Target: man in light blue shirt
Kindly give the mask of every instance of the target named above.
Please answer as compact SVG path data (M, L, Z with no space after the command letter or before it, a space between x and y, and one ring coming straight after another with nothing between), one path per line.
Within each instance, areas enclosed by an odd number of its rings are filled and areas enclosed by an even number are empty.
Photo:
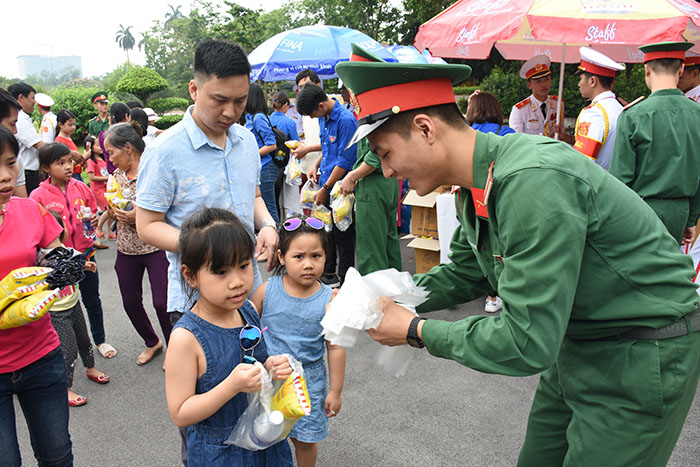
M166 131L147 148L141 159L137 184L136 223L139 237L145 242L166 250L169 261L168 311L178 313L170 320L175 321L192 306L183 290L178 253L178 239L180 226L189 215L205 207L218 207L232 211L248 226L252 236L255 228L259 229L256 247L256 256L266 249L269 258L274 258L278 239L275 224L260 196L260 159L255 138L247 129L235 124L245 107L248 94L250 66L242 49L237 45L223 41L206 40L197 47L194 64L195 75L189 86L191 96L195 104L188 109L182 121ZM255 264L255 288L262 281Z

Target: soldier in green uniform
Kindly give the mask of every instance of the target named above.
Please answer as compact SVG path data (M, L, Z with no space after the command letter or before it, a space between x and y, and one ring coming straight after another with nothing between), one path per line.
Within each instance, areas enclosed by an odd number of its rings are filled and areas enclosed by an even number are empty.
M382 269L394 268L400 271L402 267L398 234L396 221L397 217L399 190L396 180L383 177L380 158L370 150L366 137L357 143L357 161L352 170L344 178L340 188L341 194L348 194L355 191L356 199L356 244L360 246L356 251L358 271L363 275Z
M107 93L103 91L99 91L92 96L91 100L95 108L98 112L98 115L89 120L88 125L88 134L97 137L101 131L106 131L109 126L109 120L108 116L109 106L108 97Z
M677 87L678 80L683 71L684 52L694 45L689 42L663 42L639 47L645 53L644 62L646 84L652 92L647 99L639 99L626 106L618 119L617 132L610 169L610 173L634 190L657 214L673 237L681 244L691 243L694 239L696 222L700 216L700 158L697 153L700 143L700 106L683 95Z
M451 263L436 266L428 273L415 276L415 281L430 291L429 300L417 310L422 313L473 300L496 288L504 303L499 316L471 316L458 322L424 319L384 298L382 322L370 335L381 344L424 346L433 355L454 360L479 371L516 376L541 374L519 460L521 466L664 466L670 457L694 397L700 375L700 318L690 258L683 255L654 212L632 190L565 144L545 137L517 134L504 137L476 132L465 122L455 104L451 85L468 77L470 68L462 65L424 65L383 63L377 60L338 63L336 71L360 104L357 137L368 137L372 150L380 157L384 176L406 178L419 194L426 194L443 184L458 185L457 210L460 224L451 241Z

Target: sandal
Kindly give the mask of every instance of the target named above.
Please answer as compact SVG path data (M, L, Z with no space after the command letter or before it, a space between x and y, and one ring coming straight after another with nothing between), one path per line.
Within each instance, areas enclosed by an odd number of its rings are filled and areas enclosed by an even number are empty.
M110 232L108 235L108 240L116 240L116 234L114 232Z
M163 350L163 344L160 340L157 345L153 347L148 347L141 352L137 359L137 363L139 366L144 365L152 360L156 355L160 354Z
M86 374L87 378L99 384L104 384L109 383L110 379L110 377L102 372L100 375L95 376L90 374L86 372Z
M111 345L105 342L97 346L97 349L101 355L105 358L113 358L117 353L116 349Z
M68 405L72 407L76 407L80 406L85 405L87 401L86 397L82 396L78 396L77 398L71 400L70 398L68 401Z
M105 237L104 231L101 229L96 229L96 234L97 238L102 239L106 238Z

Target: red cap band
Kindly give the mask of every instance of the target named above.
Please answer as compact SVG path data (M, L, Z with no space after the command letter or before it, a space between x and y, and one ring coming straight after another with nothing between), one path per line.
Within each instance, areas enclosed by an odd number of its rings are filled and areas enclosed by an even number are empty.
M700 64L700 56L689 56L684 58L684 65L687 66L694 66Z
M644 63L648 62L648 61L667 58L685 60L685 50L677 50L675 51L658 51L646 53L644 56Z
M353 54L351 54L350 59L350 61L355 62L371 62L373 61L369 59L359 55Z
M367 91L356 96L360 109L357 116L358 120L373 114L396 108L396 113L419 108L456 102L451 80L447 78L435 78L381 87Z
M550 71L548 66L540 63L541 64L536 64L535 67L534 67L526 72L526 79L529 79L535 75L545 73Z
M579 69L592 74L615 78L616 71L608 68L602 67L586 61L582 59L579 68Z

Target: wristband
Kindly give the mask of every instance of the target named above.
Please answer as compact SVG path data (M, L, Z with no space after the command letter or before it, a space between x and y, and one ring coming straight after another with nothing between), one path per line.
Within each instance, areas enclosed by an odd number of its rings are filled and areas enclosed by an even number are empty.
M271 227L277 230L277 226L275 222L264 222L261 226L259 230L259 231L266 227Z
M331 190L330 186L329 188L325 183L321 186L325 189L326 189L326 191L330 192Z

